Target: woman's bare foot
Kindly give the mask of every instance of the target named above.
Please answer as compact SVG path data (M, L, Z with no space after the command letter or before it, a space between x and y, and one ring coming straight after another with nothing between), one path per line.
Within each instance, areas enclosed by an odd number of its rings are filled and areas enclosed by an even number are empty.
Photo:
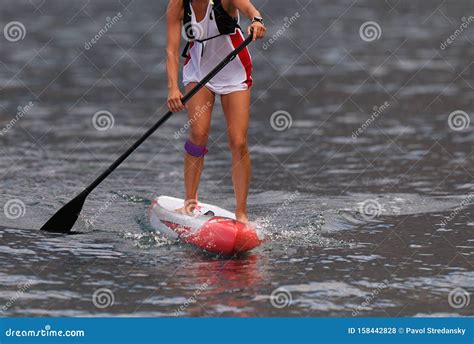
M192 216L194 215L194 212L197 206L197 200L186 200L184 206L175 210L175 212L185 215Z
M190 216L194 214L192 212L190 213L188 212L186 207L182 207L174 210L176 211L174 212L181 214Z
M249 220L247 214L243 213L241 214L237 214L236 212L236 220L245 224L249 224Z

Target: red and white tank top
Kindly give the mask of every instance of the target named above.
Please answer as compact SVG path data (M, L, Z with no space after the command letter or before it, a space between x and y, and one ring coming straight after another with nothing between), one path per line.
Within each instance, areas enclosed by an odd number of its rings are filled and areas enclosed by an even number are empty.
M230 53L245 40L241 30L237 29L235 33L230 35L222 35L211 39L201 43L197 41L191 42L185 62L183 70L183 83L186 85L191 82L198 82L216 66ZM242 52L211 80L206 86L212 91L217 94L226 94L250 88L252 84L252 62L250 54L246 47ZM219 35L219 31L213 13L211 1L209 1L207 8L206 14L200 22L197 22L195 13L191 5L191 23L194 35L196 40L203 40L207 38Z

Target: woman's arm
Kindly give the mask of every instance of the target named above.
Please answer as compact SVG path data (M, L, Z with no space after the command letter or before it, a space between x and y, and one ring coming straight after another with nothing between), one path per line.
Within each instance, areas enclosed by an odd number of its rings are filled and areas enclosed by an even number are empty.
M251 2L250 0L231 0L233 6L243 13L252 21L255 17L261 17L260 13ZM248 27L247 32L249 35L252 30L253 32L253 40L259 39L265 37L266 29L263 23L255 21Z
M181 100L183 96L179 89L178 83L179 69L179 50L181 39L181 21L183 13L183 0L170 0L168 5L167 14L167 46L166 50L167 58L168 92L168 107L170 111L175 112L181 111L184 107Z

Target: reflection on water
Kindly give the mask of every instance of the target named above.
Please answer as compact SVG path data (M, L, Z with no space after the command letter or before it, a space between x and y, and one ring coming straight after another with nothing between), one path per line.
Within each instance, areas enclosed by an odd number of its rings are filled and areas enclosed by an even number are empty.
M312 1L303 10L299 2L276 1L259 3L268 18L269 32L276 32L284 23L284 18L300 11L300 17L283 36L265 49L259 43L251 46L255 67L255 81L249 137L254 169L249 206L252 218L271 239L267 244L244 256L228 259L207 255L188 246L169 242L149 228L144 211L156 195L182 196L182 138L174 138L186 119L182 113L173 117L90 196L77 229L81 234L66 236L51 235L37 230L58 208L76 194L160 116L166 97L163 4L140 0L124 5L114 1L64 3L57 0L42 3L40 17L30 3L5 0L0 15L3 23L19 18L27 28L25 39L0 50L0 131L0 182L2 207L14 199L20 212L0 211L0 308L6 316L422 316L473 315L471 306L462 303L473 289L473 156L474 128L472 124L459 131L451 129L447 116L455 110L471 110L472 75L469 48L474 35L468 30L444 51L438 47L469 7L469 0L452 3L442 15L435 8L445 9L444 4L398 3L393 11L385 2L333 1ZM223 114L217 105L200 193L204 201L233 209L233 196ZM83 45L95 35L107 18L120 12L124 15L111 31L87 51ZM380 39L368 43L359 37L359 27L368 20L378 20L382 30ZM271 115L279 110L291 115L291 126L279 132L271 127ZM103 132L94 126L93 115L103 109L113 114L113 125ZM95 293L103 287L113 295L113 303L104 308L95 306ZM19 108L31 104L23 116L16 116ZM85 220L94 219L92 227Z

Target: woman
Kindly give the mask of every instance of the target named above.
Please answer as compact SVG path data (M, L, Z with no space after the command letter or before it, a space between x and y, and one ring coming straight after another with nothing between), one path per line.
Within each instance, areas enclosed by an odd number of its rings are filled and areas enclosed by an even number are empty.
M249 117L252 62L248 50L245 49L187 103L188 116L191 129L185 147L184 175L186 192L184 207L177 210L185 214L192 215L197 206L197 193L207 147L212 112L216 95L220 96L226 120L229 145L232 155L232 177L236 201L235 215L238 221L248 224L247 201L251 171L251 165L247 142L247 134ZM168 106L171 112L181 111L184 107L181 100L183 96L178 87L179 51L181 32L185 33L188 43L183 54L186 58L183 70L183 80L187 93L227 55L244 40L239 24L239 12L244 13L251 21L246 34L253 32L253 40L264 37L266 30L260 14L249 0L170 0L167 13L167 42Z

